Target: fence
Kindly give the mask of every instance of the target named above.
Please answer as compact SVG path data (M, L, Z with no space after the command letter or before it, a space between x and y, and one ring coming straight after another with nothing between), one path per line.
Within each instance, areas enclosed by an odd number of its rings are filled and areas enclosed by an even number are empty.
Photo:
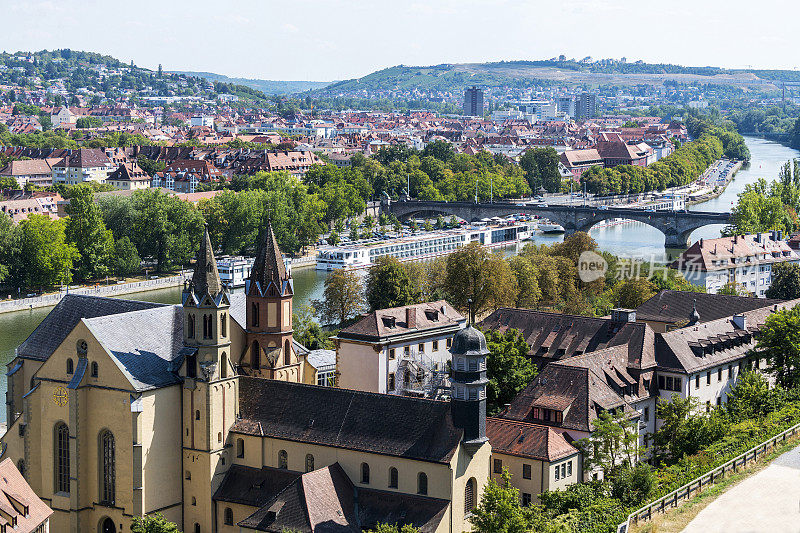
M727 473L736 471L748 463L766 454L768 450L773 449L779 441L786 441L787 437L794 436L800 429L800 424L798 424L754 447L733 459L717 467L668 494L629 514L627 520L618 526L617 533L627 533L631 523L650 520L654 512L664 512L669 508L676 507L680 501L690 499L692 495L700 492L703 488L713 484Z
M119 284L101 285L71 289L69 294L76 294L98 296L113 296L181 285L184 279L183 275ZM34 297L0 301L0 313L52 306L56 305L68 292L62 292Z

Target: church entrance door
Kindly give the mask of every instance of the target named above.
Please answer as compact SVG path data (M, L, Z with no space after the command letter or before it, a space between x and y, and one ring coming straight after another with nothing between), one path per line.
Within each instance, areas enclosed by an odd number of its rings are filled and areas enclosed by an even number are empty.
M101 524L100 533L116 533L116 528L115 524L113 520L109 518L105 518Z

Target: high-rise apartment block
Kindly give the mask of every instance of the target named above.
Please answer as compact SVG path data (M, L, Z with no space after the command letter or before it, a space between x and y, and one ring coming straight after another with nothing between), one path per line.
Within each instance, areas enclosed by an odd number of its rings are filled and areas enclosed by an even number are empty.
M575 119L585 119L594 118L597 114L597 106L596 95L584 92L576 97L575 104Z
M465 90L464 103L463 107L464 115L471 116L483 116L484 108L484 91L474 86Z

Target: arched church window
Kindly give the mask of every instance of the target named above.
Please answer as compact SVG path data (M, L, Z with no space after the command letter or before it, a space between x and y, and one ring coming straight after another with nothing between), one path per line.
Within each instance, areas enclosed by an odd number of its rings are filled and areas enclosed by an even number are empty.
M98 362L92 362L91 365L91 377L97 378L99 374Z
M115 502L115 441L113 435L110 431L106 430L101 433L100 440L100 448L101 454L100 461L101 483L101 503L112 506Z
M67 424L60 422L54 427L54 436L55 448L54 452L55 474L55 492L70 493L70 453L69 430Z
M191 339L195 338L195 317L193 314L189 314L188 316L187 337Z
M257 302L253 302L251 306L251 322L253 326L259 326L259 307Z
M398 488L398 472L397 468L393 467L391 467L389 473L389 488Z
M74 370L74 363L72 359L68 358L66 361L66 373L69 374L73 374Z
M289 365L291 364L291 355L290 342L288 339L285 341L284 354L284 365L288 366Z
M244 456L244 443L243 439L239 438L238 438L236 442L237 458L243 458Z
M370 478L370 469L368 464L366 463L362 463L361 466L361 483L365 484L369 484Z
M475 478L470 478L467 482L465 488L465 504L464 506L465 514L469 514L474 510L475 505L476 482Z
M427 495L428 491L428 480L427 475L423 472L418 473L418 488L417 493L421 495Z
M220 376L224 379L228 377L228 364L226 352L222 352L220 360Z
M224 523L227 525L233 525L233 512L231 508L230 507L226 507L224 513Z
M278 454L278 468L283 469L288 469L288 455L286 451L284 450L280 450Z
M311 453L306 455L305 466L306 472L310 472L314 470L314 457Z
M251 367L254 369L260 369L260 351L258 341L254 340L252 344L251 355Z
M220 322L221 334L222 338L227 336L227 314L223 313L220 318Z

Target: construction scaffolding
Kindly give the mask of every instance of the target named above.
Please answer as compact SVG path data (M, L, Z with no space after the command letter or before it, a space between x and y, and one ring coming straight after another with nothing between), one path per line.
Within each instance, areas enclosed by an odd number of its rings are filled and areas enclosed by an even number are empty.
M403 395L423 398L438 399L444 395L448 395L450 390L449 372L446 364L436 362L424 353L420 353L417 349L413 348L402 352L399 358L396 375L400 378L400 389Z

